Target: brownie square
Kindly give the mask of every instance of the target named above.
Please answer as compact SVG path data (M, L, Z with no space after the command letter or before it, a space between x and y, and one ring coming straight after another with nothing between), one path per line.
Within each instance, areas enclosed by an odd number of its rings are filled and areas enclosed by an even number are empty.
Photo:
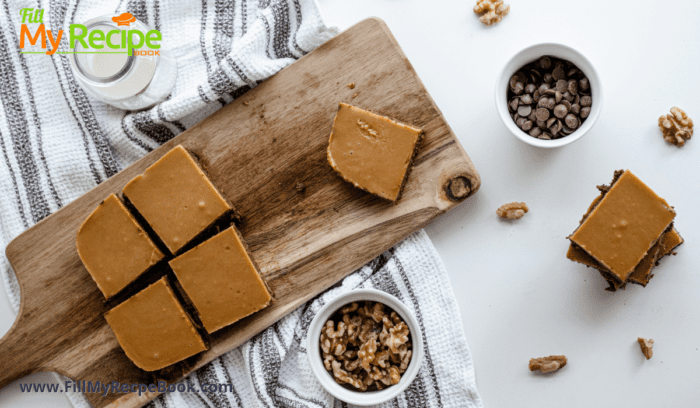
M124 196L145 220L170 251L175 253L222 217L232 211L231 207L213 185L191 155L183 147L178 145L151 166L146 171L129 182L123 189Z
M76 240L76 248L83 264L106 298L111 298L160 261L165 255L161 252L121 201L115 194L110 194L90 215L83 223L77 233Z
M152 371L161 369L207 349L206 345L198 333L193 323L177 299L166 278L162 278L106 313L105 317L126 355L140 368L146 371Z
M195 307L205 329L210 333L214 332L268 306L272 298L270 292L235 227L231 227L170 261L170 265L187 296Z
M584 251L607 271L611 279L622 284L654 246L671 224L675 216L675 211L661 198L628 170L616 172L612 185L605 190L602 198L593 207L577 229L569 238L574 245Z

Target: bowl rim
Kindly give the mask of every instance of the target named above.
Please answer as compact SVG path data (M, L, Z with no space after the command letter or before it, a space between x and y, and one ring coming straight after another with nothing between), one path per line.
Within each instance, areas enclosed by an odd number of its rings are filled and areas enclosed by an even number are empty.
M354 289L332 299L319 310L310 323L306 339L307 356L314 375L324 389L336 398L347 403L360 406L366 406L380 404L395 398L409 386L418 374L424 358L423 334L418 321L415 316L402 301L390 294L376 289ZM322 328L329 317L341 307L354 301L373 301L382 303L394 310L403 318L409 328L412 341L412 355L411 360L399 383L379 391L363 392L354 391L337 384L328 371L324 367L320 351L319 340Z
M518 51L506 61L500 71L495 88L495 101L499 116L510 132L518 139L530 145L542 148L555 148L570 144L582 138L595 124L602 110L604 95L601 78L594 64L580 51L569 45L553 42L544 42L529 45ZM506 96L508 83L508 79L514 72L510 73L510 66L520 59L529 60L522 62L522 66L535 59L525 58L526 55L540 48L547 48L549 52L543 52L542 55L552 55L572 62L585 73L595 91L595 100L591 113L582 126L570 135L555 140L543 140L532 137L517 127L508 113ZM579 59L583 64L572 61L570 57L557 56L557 49L562 49ZM582 69L581 65L589 65Z

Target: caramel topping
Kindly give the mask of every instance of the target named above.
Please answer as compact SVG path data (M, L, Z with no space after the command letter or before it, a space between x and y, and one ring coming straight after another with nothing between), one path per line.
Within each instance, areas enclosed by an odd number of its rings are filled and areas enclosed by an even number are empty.
M629 171L625 171L569 239L576 244L602 265L618 279L624 281L646 255L675 217L675 212L647 186Z
M389 200L396 201L409 171L416 145L422 134L421 130L346 104L340 103L331 134L327 153L329 162L333 168L344 179L359 188Z
M672 228L671 230L664 234L656 245L658 247L656 256L653 261L648 262L646 256L640 264L644 269L639 266L632 272L628 278L629 281L646 286L649 282L652 276L650 272L658 260L668 255L679 245L684 241L676 229Z
M178 145L140 175L131 180L123 189L124 194L157 234L171 252L176 252L227 212L231 208L185 149Z
M165 277L156 282L106 313L105 317L126 355L140 368L146 371L154 371L168 366L207 349L203 341L197 332L193 324L176 298Z
M269 305L271 296L264 281L259 274L237 232L231 227L187 252L170 261L170 265L182 287L194 305L206 330L211 333L235 322Z
M101 203L83 223L77 233L76 244L77 251L85 267L105 297L109 298L113 296L163 258L162 254L115 194L111 195Z

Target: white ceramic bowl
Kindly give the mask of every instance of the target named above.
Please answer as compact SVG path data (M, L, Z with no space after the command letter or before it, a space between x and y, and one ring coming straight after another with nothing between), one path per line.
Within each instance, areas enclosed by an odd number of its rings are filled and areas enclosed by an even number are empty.
M401 301L395 297L384 292L372 289L358 289L346 293L335 298L321 308L312 321L309 328L307 338L307 354L313 373L324 388L335 397L350 404L361 406L367 406L383 403L396 397L407 388L417 375L423 360L424 353L422 332L416 318ZM398 384L390 386L382 390L365 392L353 391L336 383L331 374L324 367L320 349L320 337L322 328L331 315L343 306L356 301L373 301L382 303L397 312L406 323L411 334L412 350L412 356L408 367Z
M570 144L584 136L593 126L597 120L603 106L603 92L599 75L592 63L582 54L569 46L553 43L543 43L530 46L515 54L506 64L499 75L495 89L495 102L500 117L512 134L524 142L534 146L545 148L553 148ZM580 69L590 81L592 101L591 112L588 117L576 131L569 135L558 139L550 140L543 140L535 138L518 128L508 110L507 94L510 78L523 66L538 59L545 55L553 56L570 61Z

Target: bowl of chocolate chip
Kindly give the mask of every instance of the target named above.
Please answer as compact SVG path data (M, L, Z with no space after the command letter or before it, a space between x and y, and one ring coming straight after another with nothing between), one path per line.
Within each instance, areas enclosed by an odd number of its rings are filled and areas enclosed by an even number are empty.
M596 121L602 108L603 94L599 76L594 66L583 54L566 45L551 43L531 45L519 52L508 61L502 71L496 84L495 97L498 112L506 127L519 139L531 145L546 148L560 147L578 140L588 132Z
M307 354L313 373L324 389L336 398L352 405L365 406L380 404L396 397L407 388L417 375L423 359L423 339L418 321L405 305L395 297L379 290L369 289L357 289L336 297L320 309L310 324L307 336Z

